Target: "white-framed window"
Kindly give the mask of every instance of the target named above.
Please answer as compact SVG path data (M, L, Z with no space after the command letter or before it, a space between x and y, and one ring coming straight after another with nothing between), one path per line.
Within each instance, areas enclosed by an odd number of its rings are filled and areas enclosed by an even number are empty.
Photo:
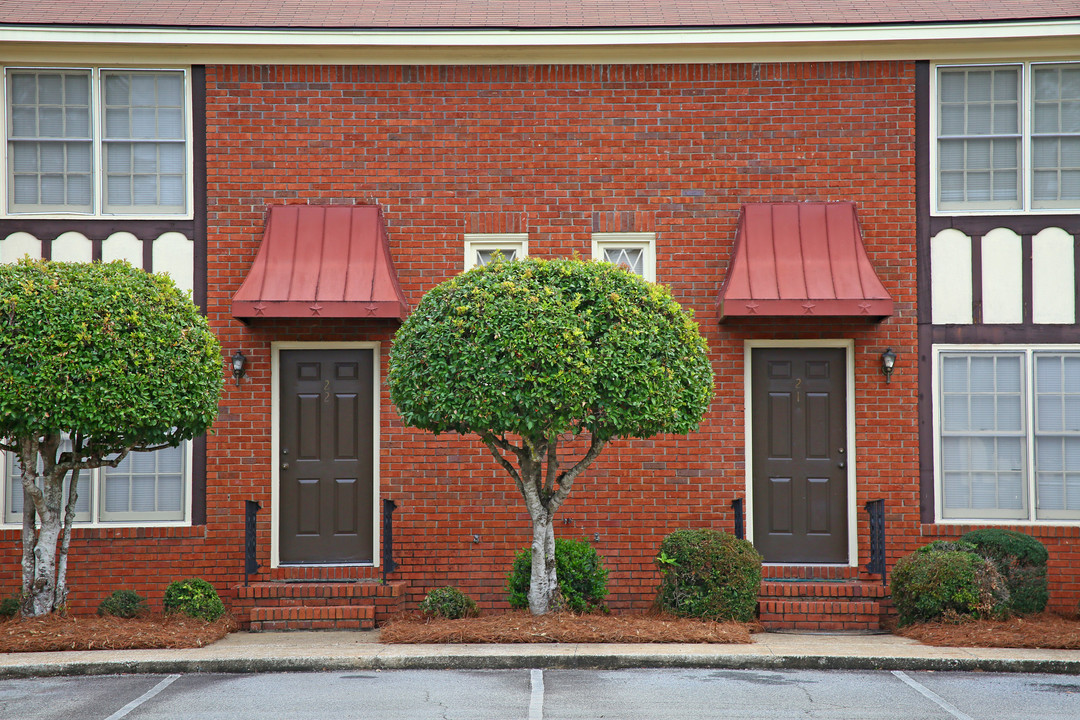
M934 212L944 214L960 213L1045 212L1080 211L1080 62L1011 62L996 64L968 65L939 65L934 69L931 113L932 193Z
M935 461L938 517L944 521L979 521L1065 523L1080 522L1080 346L1063 347L1047 346L939 346L934 348Z
M4 176L4 212L9 215L55 216L60 215L166 217L191 216L191 120L190 81L187 69L6 67L4 75L6 166Z
M191 487L191 443L186 441L177 446L149 452L132 452L116 467L80 471L76 523L85 526L148 525L177 525L190 523ZM24 498L21 469L16 457L6 452L3 465L3 523L9 525L21 525Z
M499 254L506 260L520 259L528 256L528 235L523 233L476 234L465 234L464 243L464 260L463 269L468 270L474 267L486 265Z
M655 282L655 233L595 233L592 237L592 259L614 263L621 266L651 282Z

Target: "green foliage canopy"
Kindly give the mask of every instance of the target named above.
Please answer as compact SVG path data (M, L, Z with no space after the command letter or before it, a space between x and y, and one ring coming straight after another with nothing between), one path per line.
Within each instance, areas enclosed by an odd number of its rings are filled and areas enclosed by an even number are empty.
M148 273L124 263L67 263L25 259L15 264L0 266L0 436L7 442L66 432L89 438L91 454L100 457L126 449L176 443L200 435L214 422L222 379L220 348L204 317L167 276Z
M607 262L526 259L477 267L431 289L398 331L391 353L388 380L392 399L405 423L435 432L514 434L537 439L586 430L601 442L616 437L648 437L660 433L686 433L696 428L711 399L713 386L706 344L692 318L663 286L650 283Z

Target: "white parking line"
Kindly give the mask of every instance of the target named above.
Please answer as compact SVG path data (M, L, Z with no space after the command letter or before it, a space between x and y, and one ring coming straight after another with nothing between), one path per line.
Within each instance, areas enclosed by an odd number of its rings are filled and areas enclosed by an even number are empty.
M543 671L538 669L533 669L531 672L531 696L530 700L528 720L543 720L544 683L543 676Z
M138 698L132 701L105 719L106 720L118 720L126 716L138 707L158 694L180 677L179 673L168 676L151 689Z
M935 703L958 720L972 720L974 719L953 706L938 695L913 679L902 671L893 671L892 674L914 689L928 699Z

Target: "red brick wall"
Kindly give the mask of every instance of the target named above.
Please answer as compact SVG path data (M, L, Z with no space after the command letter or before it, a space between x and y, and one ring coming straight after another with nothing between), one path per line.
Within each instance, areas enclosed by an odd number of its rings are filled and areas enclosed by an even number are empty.
M695 314L711 347L717 394L699 433L613 443L579 481L556 521L559 536L593 538L609 569L612 609L646 609L658 579L651 561L664 534L686 525L732 529L731 499L744 496L744 340L854 338L860 563L867 562L865 501L885 497L891 545L888 563L927 540L919 523L915 300L914 63L481 67L207 67L209 316L228 356L240 348L249 358L248 376L239 387L228 381L207 464L207 524L205 528L80 533L73 560L74 608L90 608L112 588L132 583L158 597L169 579L198 573L224 588L242 581L243 501L260 500L260 562L270 567L270 342L372 340L382 343L382 378L395 322L363 320L254 321L250 328L231 318L230 301L259 247L266 206L279 203L377 203L384 211L397 272L410 302L461 269L464 232L527 232L532 256L589 255L592 231L655 231L658 277ZM505 607L503 584L515 551L529 543L529 519L512 483L474 438L434 436L402 427L382 386L381 497L396 500L395 538L400 577L411 583L411 602L436 585L457 584L486 607ZM895 301L895 315L881 323L803 319L718 323L714 303L730 257L740 203L755 201L840 201L856 202L871 262ZM262 577L371 577L373 570L263 571ZM901 357L890 385L878 373L880 353L888 346ZM1080 591L1054 575L1055 602ZM89 556L109 558L109 574L90 572ZM1055 553L1055 534L1076 538L1075 528L1041 533ZM17 582L18 565L3 568Z

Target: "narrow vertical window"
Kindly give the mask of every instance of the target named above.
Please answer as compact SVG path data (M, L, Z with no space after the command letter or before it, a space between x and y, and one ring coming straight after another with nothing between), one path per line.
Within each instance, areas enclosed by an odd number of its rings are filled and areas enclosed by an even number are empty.
M56 212L60 211L91 212L93 208L92 154L93 150L90 115L90 73L86 71L11 71L8 76L8 207L15 212Z
M964 209L974 207L990 209L1019 209L1022 205L1021 166L1021 69L1018 65L1001 67L953 68L940 70L938 86L938 207L942 209Z
M1080 64L1065 65L1037 65L1032 70L1032 207L1037 208L1069 208L1080 207Z

